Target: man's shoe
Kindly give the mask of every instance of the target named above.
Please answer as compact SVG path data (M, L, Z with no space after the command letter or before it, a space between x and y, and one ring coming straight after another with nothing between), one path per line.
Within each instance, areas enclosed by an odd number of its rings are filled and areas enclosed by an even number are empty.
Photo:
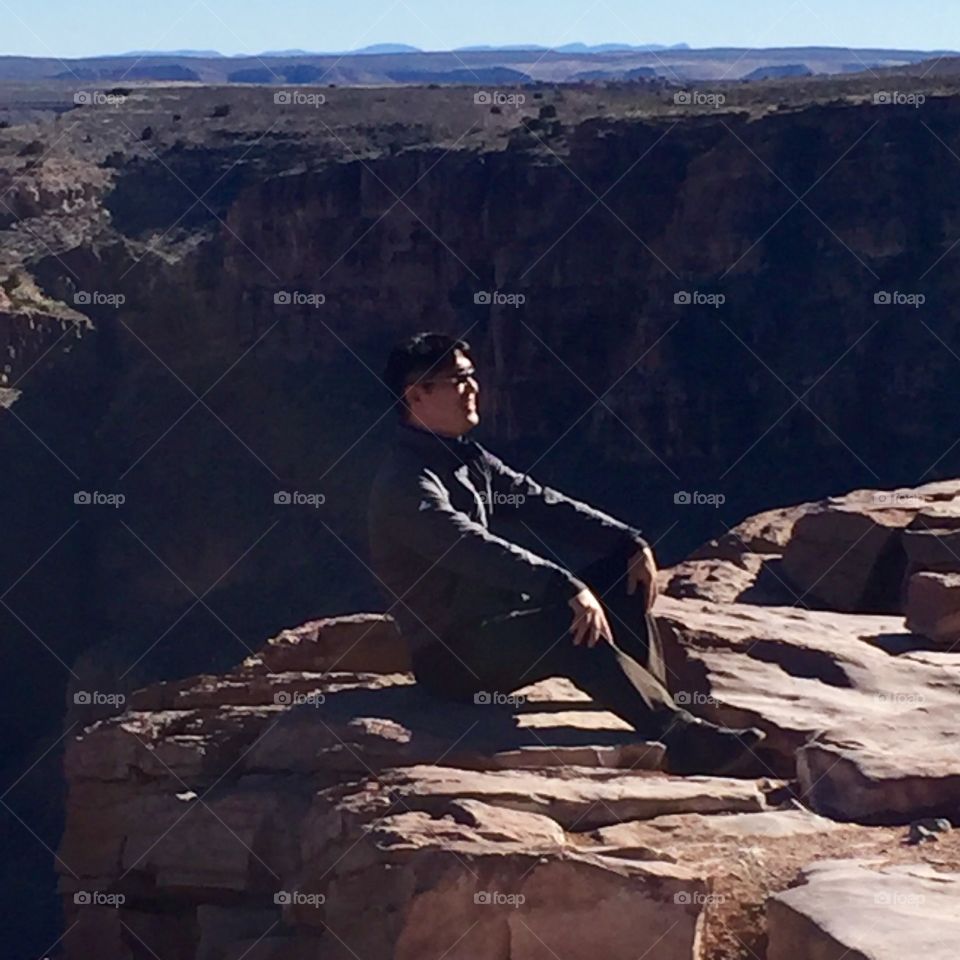
M766 734L758 728L730 728L718 726L698 718L695 722L683 725L661 738L666 743L668 768L671 773L685 775L731 775L749 766L751 760L755 760L754 750L765 738Z

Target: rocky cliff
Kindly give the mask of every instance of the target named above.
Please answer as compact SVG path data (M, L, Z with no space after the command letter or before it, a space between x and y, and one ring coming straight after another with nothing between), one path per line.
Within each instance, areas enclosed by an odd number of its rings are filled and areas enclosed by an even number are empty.
M367 485L389 427L388 398L377 375L392 339L427 326L467 335L483 377L483 440L515 464L646 529L668 562L754 511L856 487L913 484L960 472L953 417L958 398L953 257L960 217L948 190L960 150L956 80L935 70L927 79L891 75L718 87L712 100L677 103L672 90L627 84L600 89L540 86L502 105L475 102L473 90L300 88L300 97L277 103L274 90L126 86L94 91L63 84L54 114L0 131L0 333L4 353L0 442L11 468L3 472L5 549L0 559L12 738L30 746L10 759L9 783L41 757L55 758L65 691L118 693L79 686L102 674L132 685L226 669L284 627L324 615L381 607L367 564L362 520ZM40 825L29 778L9 798L17 814L52 844L57 813ZM857 608L884 615L900 611L884 593ZM35 841L14 822L11 834L29 849Z
M488 960L646 956L651 960L901 960L922 943L924 957L948 960L954 953L960 920L960 589L935 611L911 591L910 620L952 616L954 627L908 633L902 616L847 612L879 581L895 593L920 577L948 578L943 566L930 570L911 543L923 539L945 553L960 517L960 481L898 491L872 491L755 516L662 576L665 593L655 608L668 653L673 694L693 711L727 723L751 723L766 729L749 778L682 777L671 775L662 744L639 742L623 724L565 681L551 680L520 691L492 691L469 705L439 703L420 691L407 671L406 651L390 617L374 614L317 621L274 637L254 656L224 675L162 683L132 693L125 710L69 738L67 828L58 854L67 959L156 957L159 960L453 956ZM911 559L899 566L896 585L886 556L894 543ZM834 610L804 610L803 599L834 597ZM824 560L811 564L811 541Z

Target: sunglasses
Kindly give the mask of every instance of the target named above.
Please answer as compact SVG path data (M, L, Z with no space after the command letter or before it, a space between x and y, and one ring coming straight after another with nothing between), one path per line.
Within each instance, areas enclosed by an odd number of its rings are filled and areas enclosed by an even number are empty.
M447 377L433 378L420 382L424 384L441 383L453 383L458 387L466 385L471 382L477 387L478 382L475 370L472 369L468 371L462 371L453 376Z

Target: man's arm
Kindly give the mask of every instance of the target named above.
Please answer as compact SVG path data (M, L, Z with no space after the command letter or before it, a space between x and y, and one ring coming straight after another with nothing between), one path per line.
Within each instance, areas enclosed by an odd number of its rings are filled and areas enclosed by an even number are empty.
M528 524L536 533L554 534L572 543L583 543L599 556L621 552L625 560L632 554L649 547L640 531L582 502L567 496L559 491L539 484L528 475L519 473L481 446L484 458L490 468L493 492L502 497L511 496L515 498L505 510L514 511L517 519Z
M587 586L563 567L492 534L484 527L453 507L443 483L430 471L426 470L408 481L398 480L390 487L389 502L379 504L384 529L426 560L471 578L479 579L506 591L523 592L539 598L551 593L568 600L576 596Z

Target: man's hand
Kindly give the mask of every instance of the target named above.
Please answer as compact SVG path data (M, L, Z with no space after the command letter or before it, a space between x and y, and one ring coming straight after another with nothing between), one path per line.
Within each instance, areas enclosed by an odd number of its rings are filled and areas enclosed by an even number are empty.
M639 585L644 592L646 599L646 609L650 611L657 597L657 569L653 553L649 547L642 547L628 560L627 583L627 595L634 595Z
M593 648L602 639L612 643L612 633L604 611L599 601L591 591L585 588L577 596L570 600L569 604L575 613L571 629L574 645L580 645L585 639L587 647Z

